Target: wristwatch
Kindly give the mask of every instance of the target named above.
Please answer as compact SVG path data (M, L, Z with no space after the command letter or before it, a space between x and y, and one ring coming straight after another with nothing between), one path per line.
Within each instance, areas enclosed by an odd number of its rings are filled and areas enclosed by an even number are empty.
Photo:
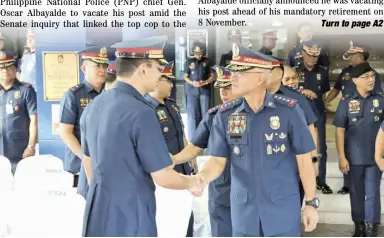
M31 150L35 150L35 146L33 145L28 145L27 148Z
M305 201L305 205L307 206L311 206L315 208L316 210L319 206L319 200L316 196L314 199L307 201Z
M320 160L321 156L322 155L315 155L317 156L313 156L312 159L312 163L316 163Z

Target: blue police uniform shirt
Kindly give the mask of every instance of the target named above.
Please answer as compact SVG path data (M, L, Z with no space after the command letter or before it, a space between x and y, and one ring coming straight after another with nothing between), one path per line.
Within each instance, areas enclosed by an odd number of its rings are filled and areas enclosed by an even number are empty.
M210 78L210 74L214 72L210 60L207 58L203 57L200 61L195 58L191 59L186 62L185 69L185 74L188 74L190 80L195 81L205 81L209 79ZM199 88L197 88L189 84L187 84L187 92L190 93L198 95L199 94L209 94L211 89L211 85L206 85Z
M288 57L285 63L286 64L292 67L297 67L301 65L303 65L303 57L301 53L303 46L301 43L299 46L295 46L288 55ZM330 65L330 63L329 56L325 53L322 50L318 59L318 64L324 67L324 68L328 70Z
M353 67L351 66L347 66L349 67L344 68L337 79L334 88L340 91L342 91L342 96L345 97L351 96L355 91L356 93L356 86L351 77L350 78L350 74L351 72ZM374 91L377 92L383 92L383 88L382 90L380 75L376 72L375 73L375 82Z
M160 122L164 138L168 148L169 153L176 154L183 150L185 146L184 143L184 127L180 113L180 110L176 103L173 99L169 98L164 100L165 104L162 104L148 94L146 94L145 99L155 108L157 116ZM174 170L180 173L187 175L191 174L192 170L188 162L183 164L175 165Z
M272 236L294 230L300 233L300 224L301 218L300 211L298 177L298 169L296 155L309 153L316 148L309 130L302 111L294 99L277 95L273 95L267 92L263 106L255 114L244 99L240 105L225 107L218 112L214 120L208 146L209 155L228 158L231 165L231 190L230 195L232 219L232 227L234 231L257 236L260 232L259 217L261 220L264 236Z
M330 89L329 78L328 71L323 67L319 65L315 65L315 66L310 72L304 65L300 65L296 70L298 74L299 80L299 89L307 89L313 91L317 95L317 99L312 100L315 102L317 111L323 114L325 108L323 98L323 94L327 93ZM318 118L323 115L319 114L321 115L317 115Z
M313 124L317 122L317 117L314 112L310 104L305 96L297 92L295 89L283 86L281 86L280 89L276 94L281 94L297 100L298 103L303 111L305 118L307 122L307 125L309 125Z
M10 89L6 90L0 85L0 111L1 109L0 118L0 155L3 155L13 162L17 162L21 160L24 151L27 147L29 142L29 136L30 116L37 114L37 105L36 92L31 84L20 82L16 78Z
M83 235L90 236L103 236L126 237L143 236L152 237L157 235L155 214L156 214L155 186L150 174L173 164L167 148L155 110L136 89L125 83L117 81L115 87L103 93L93 101L86 118L86 141L84 151L87 156L92 155L92 164L93 176L87 196L87 206L85 211Z
M374 156L375 150L375 141L380 125L383 120L384 98L380 95L373 92L369 94L366 98L361 97L357 91L352 96L341 100L338 106L334 120L333 125L337 127L345 128L345 155L349 162L354 165L375 165L375 160Z
M30 83L37 92L36 77L36 56L35 52L25 52L22 57L21 62L18 67L18 72L20 72L21 76L19 80L25 82Z
M73 132L76 138L81 142L80 123L80 118L85 108L99 93L85 80L85 81L73 87L67 91L61 100L60 105L60 123L74 125L74 130ZM81 164L81 160L67 147L66 152L64 163L64 168L65 170L75 174L80 171Z

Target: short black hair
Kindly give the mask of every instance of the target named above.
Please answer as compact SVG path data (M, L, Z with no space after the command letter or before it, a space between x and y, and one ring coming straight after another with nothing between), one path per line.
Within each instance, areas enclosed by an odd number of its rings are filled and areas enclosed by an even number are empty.
M111 83L115 82L117 77L116 74L114 74L107 72L106 75L106 81L107 83Z
M156 60L152 59L145 59L139 58L141 59L129 58L117 58L116 61L117 74L116 72L117 77L131 77L136 70L139 65L147 63L148 64L154 63L153 62Z

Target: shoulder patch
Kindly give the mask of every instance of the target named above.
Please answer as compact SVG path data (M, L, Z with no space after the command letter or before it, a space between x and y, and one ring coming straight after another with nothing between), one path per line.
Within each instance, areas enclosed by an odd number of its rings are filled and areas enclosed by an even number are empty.
M282 105L289 107L294 107L296 105L297 101L298 100L292 99L292 98L280 95L276 95L276 93L273 98L274 98L274 101Z
M214 107L208 110L208 114L212 114L218 111L219 109L222 105L222 104L219 105Z
M233 108L238 105L242 103L243 102L242 98L238 98L238 99L232 101L224 104L218 105L220 106L219 109L220 112L224 112L229 109Z
M83 88L81 87L85 84L81 83L75 86L70 89L72 92L76 92L77 91L81 88Z

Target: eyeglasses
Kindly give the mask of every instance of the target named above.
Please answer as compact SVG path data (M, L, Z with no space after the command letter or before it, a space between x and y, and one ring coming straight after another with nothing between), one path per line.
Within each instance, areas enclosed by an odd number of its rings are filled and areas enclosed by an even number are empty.
M253 73L257 74L261 74L265 72L231 72L231 76L234 77L239 77L243 76L243 75L248 73L249 74Z

